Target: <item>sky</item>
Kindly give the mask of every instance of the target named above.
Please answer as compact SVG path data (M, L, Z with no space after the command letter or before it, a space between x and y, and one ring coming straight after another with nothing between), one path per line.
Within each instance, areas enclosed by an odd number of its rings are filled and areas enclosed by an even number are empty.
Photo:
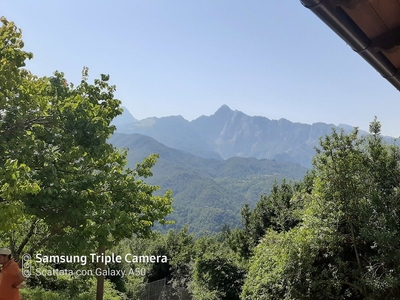
M79 84L83 65L89 67L89 81L99 78L100 74L109 74L111 84L116 85L115 95L136 119L180 115L190 121L204 115L213 115L223 104L251 116L262 116L272 119L284 118L294 122L310 124L318 122L353 125L367 131L370 122L377 116L382 125L382 134L400 137L400 93L310 11L301 5L300 0L140 0L33 1L11 0L2 0L0 13L22 29L26 50L34 53L34 58L26 64L27 69L39 76L51 76L55 70L63 72L70 83Z

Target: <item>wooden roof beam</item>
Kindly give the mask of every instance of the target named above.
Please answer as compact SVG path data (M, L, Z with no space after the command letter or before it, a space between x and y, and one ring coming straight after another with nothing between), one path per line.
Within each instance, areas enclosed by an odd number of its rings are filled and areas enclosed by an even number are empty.
M349 9L357 8L358 6L363 5L371 1L369 0L331 0L334 5L337 6L342 5L340 6L345 7Z
M379 51L386 51L390 52L390 50L400 45L400 27L396 29L388 32L378 37L371 40L371 46L378 50Z

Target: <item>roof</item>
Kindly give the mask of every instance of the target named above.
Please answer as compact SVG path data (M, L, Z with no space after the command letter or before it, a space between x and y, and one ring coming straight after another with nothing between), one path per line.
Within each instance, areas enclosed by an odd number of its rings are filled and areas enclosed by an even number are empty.
M356 52L361 56L395 87L400 91L400 0L301 0L302 4L314 13L335 32Z

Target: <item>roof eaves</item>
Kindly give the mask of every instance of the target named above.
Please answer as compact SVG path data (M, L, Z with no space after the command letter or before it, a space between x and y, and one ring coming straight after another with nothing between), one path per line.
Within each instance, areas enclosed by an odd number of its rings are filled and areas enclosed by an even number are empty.
M331 1L327 0L301 0L301 3L315 14L338 35L356 52L362 57L382 75L386 79L395 87L400 91L400 72L396 68L380 51L376 51L373 46L370 39L363 32L346 13L341 7L333 5Z

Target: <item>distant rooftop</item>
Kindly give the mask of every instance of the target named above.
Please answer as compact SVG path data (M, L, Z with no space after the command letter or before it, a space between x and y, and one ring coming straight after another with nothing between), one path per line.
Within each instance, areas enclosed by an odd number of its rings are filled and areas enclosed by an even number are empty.
M301 0L301 3L315 14L335 32L356 52L361 56L385 78L400 91L400 0Z

